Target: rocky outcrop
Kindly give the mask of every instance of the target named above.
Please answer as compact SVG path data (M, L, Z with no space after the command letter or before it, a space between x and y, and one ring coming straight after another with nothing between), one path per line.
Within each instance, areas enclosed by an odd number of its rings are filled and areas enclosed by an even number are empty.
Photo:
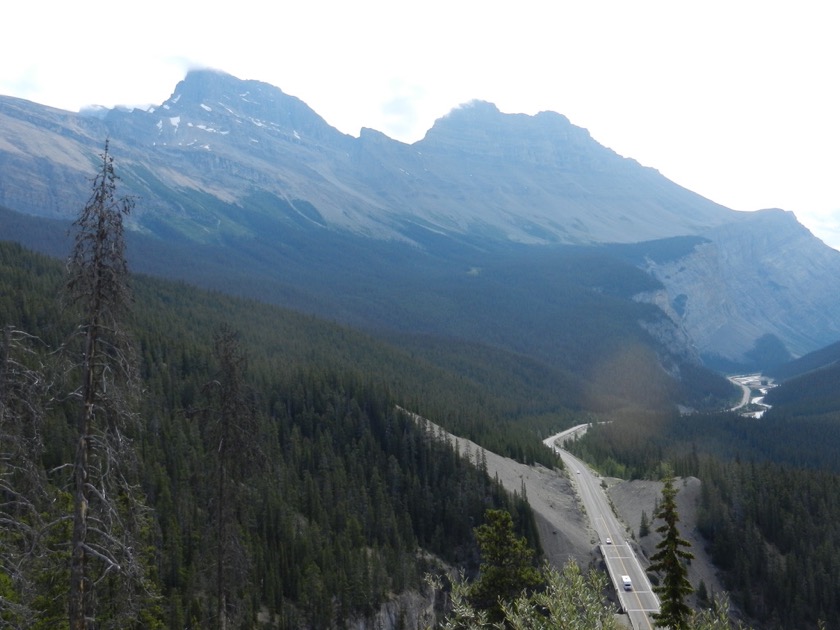
M701 360L693 341L683 325L682 317L676 312L672 305L667 290L662 290L642 293L633 297L635 301L647 303L657 306L662 314L659 318L639 321L640 327L651 335L665 351L660 357L660 361L664 369L675 378L680 379L679 364L685 362L696 365L700 364Z
M424 595L415 591L409 591L396 596L381 606L379 610L370 618L365 619L349 620L345 626L350 630L423 630L434 627L437 620L435 608L435 593L431 592Z
M766 210L758 212L737 214L734 222L704 232L707 241L699 243L687 256L663 263L648 261L645 268L666 287L671 309L702 355L741 362L759 339L768 334L778 337L794 357L840 340L840 322L836 315L840 306L840 254L824 245L796 220L792 213L779 210Z

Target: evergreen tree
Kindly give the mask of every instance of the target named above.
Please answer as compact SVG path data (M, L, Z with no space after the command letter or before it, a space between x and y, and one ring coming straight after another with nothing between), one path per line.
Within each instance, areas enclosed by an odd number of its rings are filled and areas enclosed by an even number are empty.
M510 628L517 630L616 630L620 627L611 604L604 599L606 580L603 574L593 571L584 574L572 560L559 571L547 565L543 570L546 580L546 588L542 591L522 594L512 601L503 602L501 606L503 616L500 621L490 622L486 611L478 610L470 603L468 595L469 588L463 580L453 583L451 594L452 607L441 626L445 630L504 630ZM750 630L745 626L730 619L729 603L726 598L715 599L712 606L701 612L691 614L684 625L685 630ZM433 588L440 589L441 585L435 578L427 578Z
M675 499L677 492L673 485L673 477L669 475L665 478L662 493L662 501L658 506L653 518L662 520L663 524L655 530L664 536L657 546L657 552L651 558L652 563L648 570L661 573L662 577L660 585L654 587L655 592L660 596L661 604L660 612L653 616L658 627L668 627L674 630L685 629L692 612L686 601L687 596L691 594L693 590L687 578L687 569L685 562L693 558L693 554L685 550L691 544L680 537L677 525L679 518Z
M217 377L209 385L210 393L216 400L206 431L207 451L215 456L216 474L211 510L215 541L215 627L224 630L229 624L238 625L246 615L244 604L249 562L242 533L243 492L248 475L264 462L260 451L258 427L245 382L247 359L241 347L237 333L229 325L222 325L214 334L214 354L219 366Z
M490 509L485 512L485 523L475 529L475 535L480 549L481 559L479 577L471 588L471 600L477 607L488 611L491 618L499 618L501 614L500 602L511 601L522 592L536 588L544 581L534 564L534 551L529 547L526 538L516 536L511 515L508 511Z
M463 581L452 584L452 608L441 626L444 630L474 630L515 628L521 630L564 630L572 628L610 630L615 630L619 627L611 606L604 599L606 580L602 574L594 571L583 574L576 563L569 561L561 571L546 565L543 570L545 576L546 588L540 592L522 593L501 602L499 620L491 623L486 610L476 609L470 601L469 588ZM441 586L432 580L432 586L436 588Z
M649 535L649 522L648 517L645 511L642 511L639 529L639 537L641 538L645 537Z

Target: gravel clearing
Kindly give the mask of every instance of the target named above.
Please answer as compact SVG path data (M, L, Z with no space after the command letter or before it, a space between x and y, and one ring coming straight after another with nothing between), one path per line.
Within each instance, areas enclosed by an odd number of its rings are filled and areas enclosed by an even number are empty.
M540 465L528 466L486 450L471 441L446 433L451 441L457 441L461 454L475 462L484 454L489 475L496 478L508 491L519 493L525 492L534 514L545 557L554 566L560 568L572 557L583 569L599 563L600 555L596 536L583 512L577 495L565 471L551 470ZM643 566L648 566L650 557L661 537L655 530L659 523L652 520L656 504L661 497L662 483L653 481L625 481L613 478L604 478L610 500L619 519L625 524L627 541L632 544ZM703 581L710 596L724 589L705 549L703 540L696 529L697 508L700 497L701 481L694 477L676 479L674 486L678 491L676 499L680 518L680 532L683 538L690 542L695 559L689 564L689 579L696 592ZM642 511L646 512L650 526L650 534L642 539L637 537ZM696 597L689 604L697 608ZM430 422L436 431L444 432Z

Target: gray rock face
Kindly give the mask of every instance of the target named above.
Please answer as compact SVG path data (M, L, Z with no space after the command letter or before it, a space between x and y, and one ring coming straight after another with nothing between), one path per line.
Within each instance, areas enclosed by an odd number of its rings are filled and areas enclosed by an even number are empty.
M475 228L486 227L511 240L524 242L597 243L629 243L691 233L727 222L730 211L672 183L657 172L619 155L595 142L586 130L572 125L564 116L548 111L534 116L501 114L492 104L477 102L457 109L438 121L423 140L412 146L422 155L424 179L430 187L453 191L451 196L436 202L450 207L450 214Z
M412 242L421 234L491 243L562 244L632 243L690 234L708 239L682 259L665 263L648 261L646 269L664 284L671 316L700 354L739 360L762 335L773 334L796 356L840 338L840 293L838 286L840 255L817 240L787 212L738 213L714 203L601 146L562 115L546 111L535 116L501 114L492 103L473 102L438 120L423 139L409 146L367 128L356 138L339 133L300 100L270 85L210 71L193 71L177 85L170 99L150 111L116 109L89 115L69 113L13 98L0 97L0 205L23 213L68 218L88 199L89 174L107 136L119 165L122 191L141 199L129 227L166 239L219 243L230 237L258 236L267 224L344 231L369 237Z
M840 277L840 255L823 244L798 222L792 213L779 210L765 210L759 212L736 214L733 222L704 232L707 242L699 244L689 256L663 264L648 262L647 269L665 285L672 306L676 306L673 315L685 329L701 354L718 356L732 360L741 360L761 336L768 334L778 337L792 354L799 355L834 342L840 337L840 321L836 315Z

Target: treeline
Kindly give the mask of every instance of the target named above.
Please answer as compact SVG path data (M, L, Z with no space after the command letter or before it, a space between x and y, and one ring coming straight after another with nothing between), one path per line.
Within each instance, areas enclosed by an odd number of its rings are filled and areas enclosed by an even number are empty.
M834 628L840 621L840 466L836 455L840 446L840 413L809 416L801 409L782 407L772 410L759 420L741 417L733 413L684 416L639 416L596 426L572 447L607 474L630 478L657 478L663 462L668 462L679 476L697 476L703 483L698 526L716 565L723 570L724 582L735 604L763 628L815 628L820 620Z
M488 508L502 508L516 515L518 531L536 545L536 533L527 505L521 497L512 497L487 476L480 453L471 453L471 465L445 440L397 406L428 414L454 431L470 430L526 460L556 463L530 435L517 435L509 428L493 394L471 382L348 329L261 305L145 278L133 278L135 305L130 325L142 386L137 413L139 424L129 435L139 457L136 471L151 518L142 533L142 558L150 590L144 617L136 619L137 627L204 628L213 626L217 550L225 548L226 607L238 623L253 627L258 617L282 627L339 627L373 612L391 595L419 586L431 554L474 571L478 558L473 533ZM26 333L17 341L33 367L49 377L50 355L75 326L59 298L63 272L59 263L0 242L0 321ZM224 481L234 492L219 492L219 438L213 427L219 407L212 391L222 369L213 339L224 322L234 322L247 366L243 366L244 403L254 431L240 438L240 450ZM59 510L65 501L63 465L73 457L72 411L55 391L41 419L38 475L46 479L45 504ZM66 604L59 564L32 564L26 591L6 573L0 577L0 596L6 601L38 610L28 627L62 627ZM0 558L14 558L22 540L0 533ZM98 592L99 606L107 615L109 599L121 596L117 587ZM2 480L20 480L5 458L0 461ZM231 520L221 540L216 518L223 513ZM12 626L17 612L8 608L0 612ZM12 501L4 501L4 515L17 515ZM21 425L1 427L19 435Z

